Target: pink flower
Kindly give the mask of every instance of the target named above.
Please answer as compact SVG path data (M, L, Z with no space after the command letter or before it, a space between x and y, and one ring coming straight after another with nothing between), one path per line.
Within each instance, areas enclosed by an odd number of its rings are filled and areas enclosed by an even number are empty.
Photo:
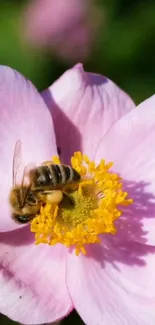
M110 80L102 76L84 72L82 67L79 63L72 69L68 71L47 90L42 93L45 103L30 82L26 81L21 75L9 68L0 67L0 147L1 153L0 170L1 188L0 201L1 205L0 228L0 291L0 312L19 322L27 324L48 323L62 318L75 308L86 324L145 325L154 325L155 317L155 279L154 274L155 254L155 207L154 203L155 181L154 167L155 163L155 148L154 135L155 129L154 96L147 100L135 109L132 100ZM34 246L34 236L30 231L28 226L20 227L11 220L8 202L8 194L11 187L11 180L13 149L17 137L21 139L23 144L24 162L34 161L38 164L56 154L56 148L52 122L47 105L51 111L54 123L57 145L60 149L62 161L67 162L74 151L80 150L88 155L97 162L102 158L114 162L114 171L120 173L125 187L129 194L134 200L134 204L126 207L123 214L116 222L117 232L115 236L108 234L102 236L101 244L88 245L86 256L82 255L76 256L74 252L59 244L54 246L42 245Z
M73 61L82 60L86 58L89 54L93 44L98 24L100 20L100 17L98 9L92 6L92 0L59 0L55 1L47 0L34 0L29 3L28 8L25 8L25 27L26 36L33 46L50 48L61 58Z

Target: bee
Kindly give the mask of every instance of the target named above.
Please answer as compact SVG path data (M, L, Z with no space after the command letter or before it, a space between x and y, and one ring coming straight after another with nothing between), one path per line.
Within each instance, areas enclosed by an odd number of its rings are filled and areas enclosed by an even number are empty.
M50 162L45 162L40 166L36 168L30 172L30 177L32 181L31 185L31 189L40 196L42 201L44 201L43 196L47 196L45 198L46 202L53 203L60 203L64 196L72 206L74 203L69 194L70 189L72 189L80 182L81 178L81 176L75 169L68 165L60 164L62 165L56 164L54 164Z
M61 190L68 187L68 185L77 183L81 180L81 176L75 169L68 165L63 165L53 164L50 162L45 162L39 167L34 170L31 171L32 177L32 188L36 190L46 190L50 189Z
M40 206L41 206L39 198L36 194L31 188L31 184L29 183L28 172L28 166L24 168L23 169L22 160L22 152L21 141L19 140L18 139L15 145L13 157L12 180L12 188L10 193L9 200L12 210L12 216L14 220L20 223L26 223L33 219L35 215L39 212Z
M41 206L47 202L54 203L60 203L63 199L64 196L69 200L72 205L73 203L68 194L68 185L75 185L80 182L81 178L80 174L73 168L71 166L54 164L50 162L44 162L41 166L33 168L29 165L23 169L22 162L21 141L17 140L14 150L13 159L13 185L11 190L9 199L12 210L12 216L14 220L20 223L24 224L29 222L39 213ZM18 176L22 174L22 178L19 183Z

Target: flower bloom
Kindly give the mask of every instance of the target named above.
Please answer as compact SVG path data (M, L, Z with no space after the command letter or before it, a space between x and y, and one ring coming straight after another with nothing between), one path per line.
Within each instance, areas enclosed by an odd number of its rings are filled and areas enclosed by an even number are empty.
M114 226L114 222L121 214L121 213L117 206L124 205L128 205L133 202L131 199L127 199L127 193L122 191L121 179L116 174L108 172L112 164L106 164L103 159L96 167L94 162L90 161L86 155L82 155L81 152L76 152L71 159L71 166L78 174L74 173L75 176L80 175L81 181L65 184L65 198L64 198L57 202L52 197L52 202L47 202L41 207L40 212L32 221L31 226L31 231L36 233L36 244L43 243L54 245L58 243L63 244L69 248L75 249L77 256L81 252L86 255L85 244L93 244L101 242L99 235L107 233L115 234L116 230ZM58 168L62 166L59 160L54 157L54 161L56 161ZM54 195L57 194L58 191L54 191Z
M86 324L124 324L153 325L155 320L154 265L155 242L154 201L155 166L154 149L155 116L154 107L155 98L151 97L136 109L130 98L111 81L102 76L84 72L82 67L79 63L72 69L68 71L48 89L40 95L32 85L19 74L9 68L0 67L0 89L1 93L0 108L0 122L1 178L0 253L0 312L19 322L27 324L48 323L62 318L75 308ZM32 161L38 165L54 156L54 162L58 164L71 164L82 178L76 189L70 189L69 198L75 202L71 208L68 202L60 202L57 207L48 203L41 207L40 212L32 221L30 225L20 227L11 217L11 209L8 198L12 183L12 163L14 146L18 138L22 143L24 166ZM57 146L60 150L60 162L58 159ZM35 245L35 237L39 244Z
M97 8L94 7L91 0L59 0L55 1L47 0L34 0L29 3L28 8L25 8L25 25L24 27L27 39L31 42L33 46L50 48L59 56L64 59L75 61L78 59L83 60L88 56L92 47L97 29L97 24L95 23L100 21L100 16Z

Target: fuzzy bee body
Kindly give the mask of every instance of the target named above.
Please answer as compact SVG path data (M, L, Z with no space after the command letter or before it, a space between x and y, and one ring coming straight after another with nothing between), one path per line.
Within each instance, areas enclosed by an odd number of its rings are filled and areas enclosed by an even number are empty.
M77 183L80 181L81 177L79 173L73 168L71 166L65 165L51 164L49 165L43 165L37 168L36 169L34 173L32 184L32 188L37 189L49 188L54 189L58 189L62 188L67 185L73 183Z
M68 196L68 194L66 191L66 185L79 183L81 179L80 175L75 169L68 165L48 164L42 165L33 169L29 171L28 175L29 183L25 182L27 178L27 166L23 170L20 186L17 181L17 177L20 171L21 161L21 141L17 140L14 150L13 161L13 186L11 190L9 199L10 205L12 209L12 216L14 220L22 224L30 222L39 212L42 204L45 204L46 202L59 204L62 200L64 195L67 197L71 204L73 203Z

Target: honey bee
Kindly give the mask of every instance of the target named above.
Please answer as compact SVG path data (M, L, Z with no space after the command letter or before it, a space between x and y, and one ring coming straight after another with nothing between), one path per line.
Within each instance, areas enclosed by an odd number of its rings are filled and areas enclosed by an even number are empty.
M80 182L81 178L80 174L73 168L71 166L54 164L51 162L45 162L40 166L32 169L29 165L25 167L22 173L22 179L19 185L17 178L21 171L20 171L22 163L21 155L21 141L17 140L14 150L13 161L13 186L11 191L9 200L12 208L12 216L14 219L16 221L24 224L30 222L39 212L42 204L45 204L46 202L55 203L60 203L65 195L72 205L73 203L68 194L67 186L71 184L75 185Z

